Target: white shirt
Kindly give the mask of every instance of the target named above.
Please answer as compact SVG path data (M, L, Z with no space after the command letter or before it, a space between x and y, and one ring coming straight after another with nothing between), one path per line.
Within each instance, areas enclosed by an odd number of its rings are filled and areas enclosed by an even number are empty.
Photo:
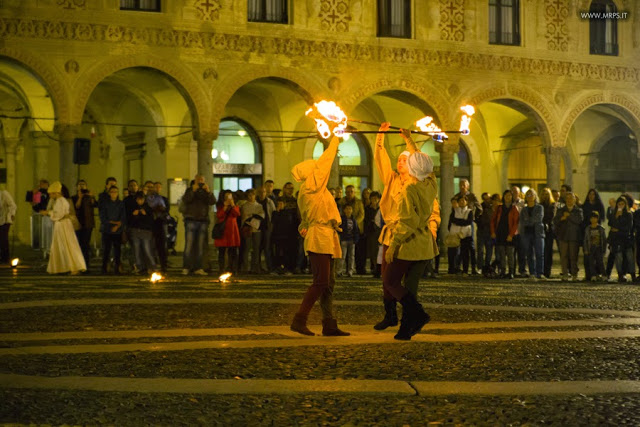
M0 190L0 225L8 224L12 224L16 213L17 207L10 194L7 190Z

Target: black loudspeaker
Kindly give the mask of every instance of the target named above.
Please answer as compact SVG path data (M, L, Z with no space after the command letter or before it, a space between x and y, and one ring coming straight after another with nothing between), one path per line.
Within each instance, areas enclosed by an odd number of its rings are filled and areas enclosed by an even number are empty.
M89 164L90 160L90 139L82 138L74 138L73 163L76 164Z

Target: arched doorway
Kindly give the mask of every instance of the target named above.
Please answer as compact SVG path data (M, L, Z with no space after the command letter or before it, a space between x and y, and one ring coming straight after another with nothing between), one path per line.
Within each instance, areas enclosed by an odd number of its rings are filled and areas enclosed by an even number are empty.
M216 195L222 189L234 191L255 188L262 184L262 177L263 167L260 141L256 132L249 124L237 118L225 118L220 124L218 138L214 141L212 152L214 180L213 188Z
M603 193L610 193L618 195L625 192L629 192L636 198L640 192L640 159L638 156L638 146L637 141L632 134L624 136L617 136L609 140L600 150L597 155L595 178L595 185L598 190Z
M358 193L372 185L371 176L371 156L367 140L361 135L357 134L353 134L350 138L340 144L338 153L339 169L339 184L344 190L348 185L352 185L356 188ZM317 141L314 147L313 154L313 159L318 159L324 150L323 142Z

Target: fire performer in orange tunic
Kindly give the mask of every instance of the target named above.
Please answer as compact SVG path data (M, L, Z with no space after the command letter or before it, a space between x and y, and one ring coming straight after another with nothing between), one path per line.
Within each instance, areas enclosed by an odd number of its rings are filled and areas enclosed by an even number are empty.
M293 167L292 174L297 182L302 182L299 193L298 204L301 215L300 233L304 238L304 248L309 257L313 278L313 282L306 292L301 305L291 325L291 330L306 335L315 335L306 325L309 313L315 303L319 298L323 319L323 329L322 334L326 336L345 336L350 334L339 329L336 320L333 316L333 293L335 282L335 260L343 257L337 231L341 222L341 217L333 197L327 188L332 165L336 156L340 138L333 136L328 147L317 161L307 160Z

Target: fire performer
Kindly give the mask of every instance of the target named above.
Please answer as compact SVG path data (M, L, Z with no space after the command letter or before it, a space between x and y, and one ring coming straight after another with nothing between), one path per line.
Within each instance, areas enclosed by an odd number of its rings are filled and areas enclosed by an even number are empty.
M409 282L406 288L401 285L403 277L407 276L407 280L418 280L419 274L406 276L412 267L424 268L424 260L432 259L437 253L437 248L429 229L429 222L437 190L432 161L426 154L419 152L408 131L402 129L401 133L408 147L399 157L397 165L398 173L392 171L388 155L384 147L384 134L378 134L376 142L376 165L384 183L385 188L380 206L386 224L381 234L380 241L383 245L383 279L385 318L373 327L378 330L397 325L396 299L403 305L403 317L400 329L394 338L407 341L414 335L429 321L429 317L417 301L415 294L408 292L407 288L418 288ZM380 132L387 131L389 123L383 123L380 128Z
M337 232L339 228L341 217L333 197L327 188L332 165L336 156L339 143L339 137L332 136L330 144L317 161L307 160L296 165L292 170L292 174L296 181L302 183L299 191L298 204L301 215L300 233L304 238L304 250L308 254L313 277L313 282L306 292L301 305L291 324L291 330L306 335L315 335L306 325L309 313L315 303L319 298L323 318L322 322L323 326L322 335L327 336L346 336L350 334L339 329L336 320L333 316L333 293L335 282L335 261L342 258L340 242Z

